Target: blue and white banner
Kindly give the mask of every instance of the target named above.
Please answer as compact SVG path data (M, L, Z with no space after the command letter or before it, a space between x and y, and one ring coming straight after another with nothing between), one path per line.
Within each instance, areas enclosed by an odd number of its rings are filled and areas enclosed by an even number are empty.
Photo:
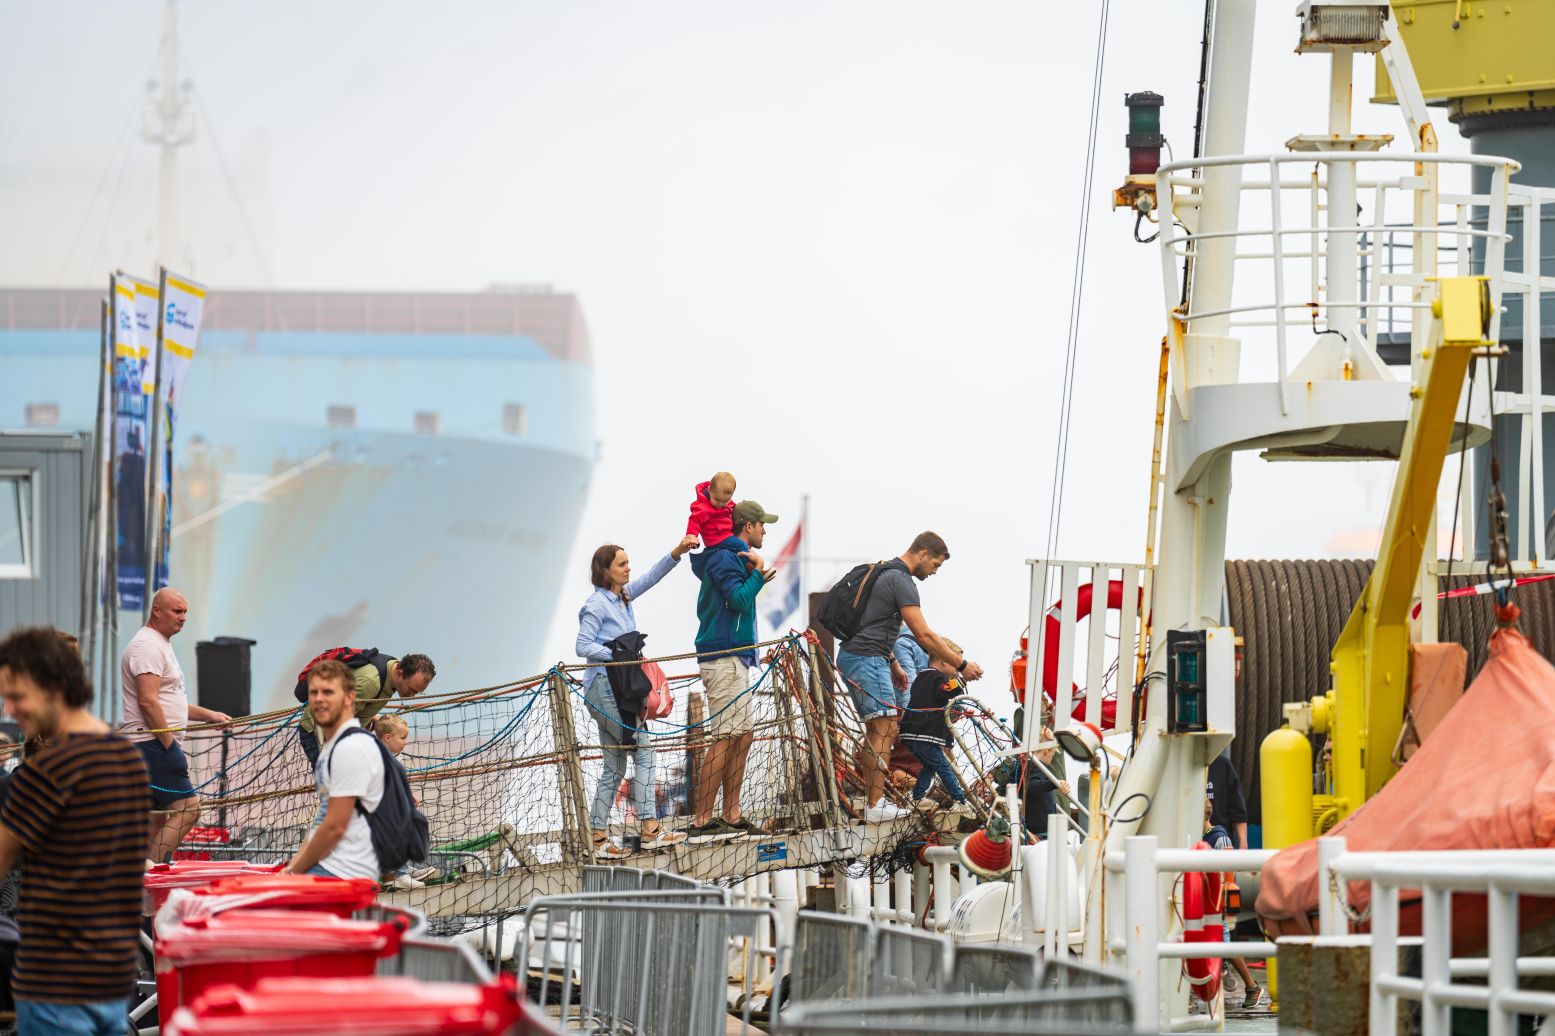
M167 585L169 560L171 548L174 453L175 430L188 370L195 354L206 295L205 287L186 278L169 273L165 278L165 291L159 302L159 318L162 322L162 356L161 361L163 448L161 487L155 498L161 520L160 550L156 565L153 589Z
M146 578L145 551L147 484L147 467L149 456L149 408L154 372L148 368L149 344L154 344L157 297L157 286L122 275L115 277L111 314L114 358L113 409L115 428L112 474L114 481L118 604L121 609L138 610L143 607Z
M759 599L762 603L762 617L773 634L786 632L789 624L801 607L802 601L800 550L804 527L802 520L773 562L776 574Z

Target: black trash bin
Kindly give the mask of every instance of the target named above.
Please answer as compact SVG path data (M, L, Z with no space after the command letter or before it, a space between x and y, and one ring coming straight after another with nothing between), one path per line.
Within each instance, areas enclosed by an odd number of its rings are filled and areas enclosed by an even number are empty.
M250 715L252 711L251 698L252 677L251 670L251 648L257 641L240 637L218 636L212 640L197 642L196 650L198 702L201 706L236 717Z

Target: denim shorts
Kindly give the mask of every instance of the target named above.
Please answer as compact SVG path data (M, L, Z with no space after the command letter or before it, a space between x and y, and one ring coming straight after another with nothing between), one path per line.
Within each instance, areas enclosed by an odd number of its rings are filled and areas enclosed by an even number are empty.
M860 718L866 720L882 717L898 717L906 707L908 696L906 692L897 692L892 684L890 660L882 656L858 656L845 651L839 651L836 660L838 669L843 678Z
M157 738L137 743L149 775L153 801L159 809L168 809L176 803L196 795L191 782L188 762L180 744L175 740L172 746L165 748Z

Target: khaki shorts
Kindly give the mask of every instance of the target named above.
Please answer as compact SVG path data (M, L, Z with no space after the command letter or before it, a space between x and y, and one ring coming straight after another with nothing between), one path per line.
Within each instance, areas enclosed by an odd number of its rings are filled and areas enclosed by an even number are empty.
M700 663L699 669L706 695L708 721L705 734L713 740L752 733L754 724L753 696L749 692L748 665L741 659L733 657L723 657Z

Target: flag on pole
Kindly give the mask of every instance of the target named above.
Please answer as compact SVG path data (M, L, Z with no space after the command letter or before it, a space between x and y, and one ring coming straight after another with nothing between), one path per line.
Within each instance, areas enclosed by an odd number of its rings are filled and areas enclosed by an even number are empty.
M204 286L186 278L169 273L165 278L165 293L159 304L159 317L162 321L162 397L164 434L160 494L155 497L162 523L154 582L155 587L167 586L172 523L173 477L173 446L177 413L189 367L195 354L206 295Z
M112 469L115 487L116 517L117 596L120 608L131 610L142 609L146 582L145 547L149 401L153 391L147 360L155 336L156 286L122 275L115 277L111 312L114 361L113 398L115 433Z
M773 634L785 632L791 619L800 608L802 595L800 558L804 524L802 519L793 534L772 563L776 574L760 599L763 603L762 616Z

